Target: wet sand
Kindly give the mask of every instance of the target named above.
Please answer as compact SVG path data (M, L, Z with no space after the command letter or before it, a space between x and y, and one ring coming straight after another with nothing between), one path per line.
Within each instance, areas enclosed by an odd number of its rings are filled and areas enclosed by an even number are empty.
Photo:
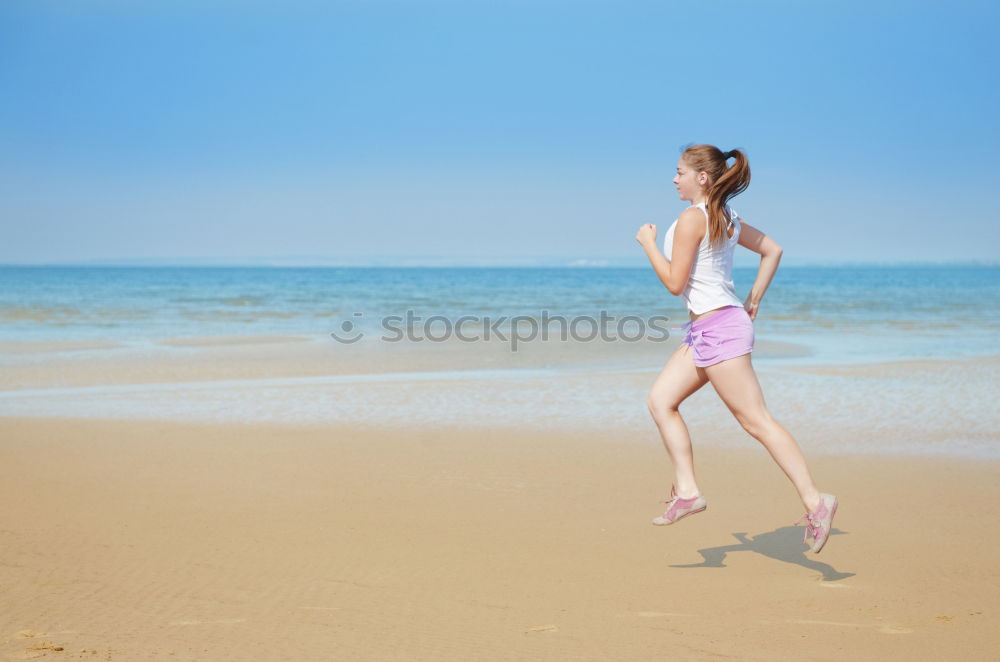
M644 402L650 386L679 343L675 338L663 343L534 342L513 353L507 343L357 343L263 337L169 340L134 347L76 348L37 342L0 346L0 416L56 417L234 423L338 424L392 426L483 426L514 429L526 426L546 432L591 431L639 439L652 428ZM1000 416L997 409L1000 357L892 362L851 365L809 365L798 358L799 347L761 342L752 356L770 411L796 436L807 453L901 454L1000 460ZM687 400L682 410L696 441L743 448L749 440L709 385Z

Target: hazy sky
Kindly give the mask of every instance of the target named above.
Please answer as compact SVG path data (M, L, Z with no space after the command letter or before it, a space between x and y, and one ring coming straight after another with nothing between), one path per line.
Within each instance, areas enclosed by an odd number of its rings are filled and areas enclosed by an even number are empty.
M0 263L108 260L259 262L521 263L586 260L641 265L646 261L633 236L641 222L657 223L661 236L683 207L670 182L681 146L697 141L748 151L754 183L731 205L785 247L785 263L999 260L1000 218L998 4L994 2L628 2L437 0L324 2L0 2ZM756 256L742 249L737 264L754 264Z

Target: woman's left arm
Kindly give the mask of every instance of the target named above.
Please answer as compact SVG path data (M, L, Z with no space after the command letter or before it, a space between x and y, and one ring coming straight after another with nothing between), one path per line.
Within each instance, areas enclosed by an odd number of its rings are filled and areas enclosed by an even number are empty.
M652 224L645 224L638 231L636 239L642 246L654 270L661 281L672 294L680 295L686 287L699 245L703 237L704 228L702 211L695 209L684 210L679 218L675 229L672 251L672 260L668 260L658 248L656 238L656 226Z

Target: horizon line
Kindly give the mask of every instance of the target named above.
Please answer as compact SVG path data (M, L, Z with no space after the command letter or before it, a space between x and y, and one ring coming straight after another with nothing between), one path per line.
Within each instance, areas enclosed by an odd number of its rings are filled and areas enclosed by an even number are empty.
M463 260L450 258L371 258L356 260L286 256L288 257L210 258L113 258L77 260L23 262L0 262L0 267L149 267L228 268L247 267L270 268L595 268L650 268L641 258L509 258ZM1000 266L1000 261L947 259L943 260L840 260L796 260L783 262L782 267L931 267L962 266L991 267ZM757 267L757 261L733 264L736 269Z

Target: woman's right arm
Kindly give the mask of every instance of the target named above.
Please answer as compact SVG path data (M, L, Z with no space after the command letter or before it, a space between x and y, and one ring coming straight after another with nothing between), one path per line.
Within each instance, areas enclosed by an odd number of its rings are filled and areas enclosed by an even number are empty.
M745 222L741 222L742 228L738 244L761 255L761 259L756 279L744 304L746 310L753 321L756 317L758 306L771 282L780 262L782 251L782 247L765 234Z

